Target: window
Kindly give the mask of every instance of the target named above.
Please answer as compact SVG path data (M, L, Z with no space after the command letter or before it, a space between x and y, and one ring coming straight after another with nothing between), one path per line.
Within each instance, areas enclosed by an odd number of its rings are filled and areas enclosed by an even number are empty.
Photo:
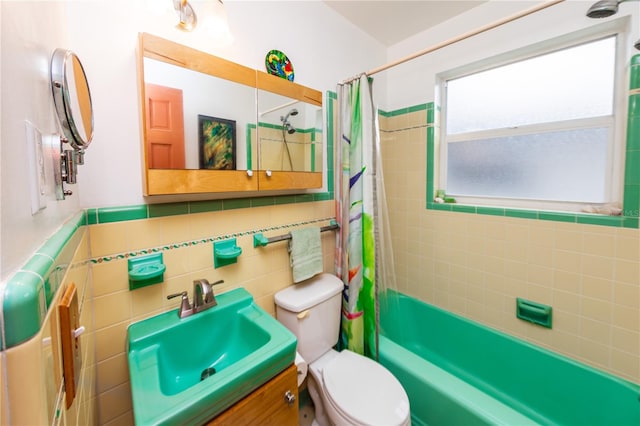
M579 210L586 204L598 204L620 201L621 176L619 152L624 147L615 147L616 119L616 34L498 66L462 75L450 75L442 80L442 134L439 185L447 194L466 204L487 204L544 209L550 207L559 210Z

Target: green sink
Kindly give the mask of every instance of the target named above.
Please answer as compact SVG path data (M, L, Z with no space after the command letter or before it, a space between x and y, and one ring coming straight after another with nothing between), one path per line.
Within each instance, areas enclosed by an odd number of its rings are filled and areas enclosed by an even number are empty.
M163 424L192 424L203 423L220 413L293 363L295 358L296 337L276 320L255 304L252 297L245 289L239 288L216 296L217 306L180 320L175 310L132 324L128 329L128 358L135 423L140 425Z

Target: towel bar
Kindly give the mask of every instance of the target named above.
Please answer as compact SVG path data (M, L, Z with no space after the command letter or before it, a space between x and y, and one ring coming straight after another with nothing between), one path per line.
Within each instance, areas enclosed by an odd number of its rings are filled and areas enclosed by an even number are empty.
M291 235L290 233L268 238L261 233L255 233L254 236L254 247L262 246L262 247L272 243L291 239ZM331 224L321 227L320 230L322 232L339 229L339 225L332 219Z

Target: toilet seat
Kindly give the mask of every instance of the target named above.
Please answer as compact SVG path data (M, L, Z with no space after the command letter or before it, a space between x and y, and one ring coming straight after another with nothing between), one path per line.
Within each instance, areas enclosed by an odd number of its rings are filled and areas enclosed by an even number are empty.
M352 424L369 425L401 425L408 424L410 415L408 396L398 380L385 368L371 359L347 350L342 350L324 369L322 375L327 401L346 419Z

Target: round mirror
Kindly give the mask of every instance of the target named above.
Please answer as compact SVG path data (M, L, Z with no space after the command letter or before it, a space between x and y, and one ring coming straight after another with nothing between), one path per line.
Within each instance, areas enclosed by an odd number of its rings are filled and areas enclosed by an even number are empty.
M83 67L78 57L71 50L56 49L53 55L51 65L51 81L55 107L64 135L73 148L77 150L82 150L88 147L92 139L93 133L93 112L89 87Z

